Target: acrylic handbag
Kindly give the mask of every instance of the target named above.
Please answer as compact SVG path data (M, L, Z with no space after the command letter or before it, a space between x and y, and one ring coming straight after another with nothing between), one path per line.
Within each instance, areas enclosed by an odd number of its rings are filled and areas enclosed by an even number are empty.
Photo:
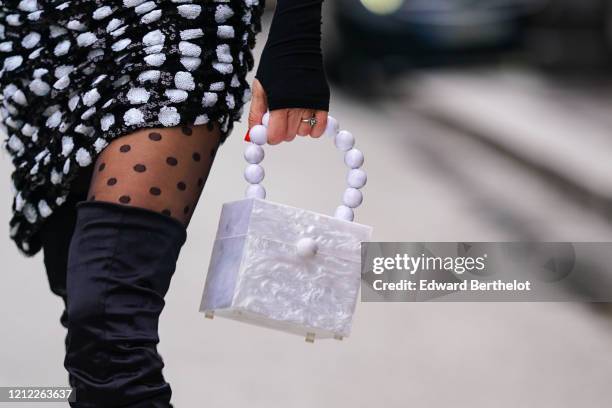
M263 145L267 142L267 124L270 117L266 114L262 125L258 125L249 130L250 140L244 155L247 162L245 177L249 184L245 199L223 205L200 308L208 318L219 316L304 336L309 343L316 338L330 338L341 339L349 335L360 286L361 272L361 243L370 239L373 228L353 222L355 208L362 203L362 187L366 184L367 175L361 168L364 161L363 153L354 147L355 139L349 131L339 131L338 122L330 116L325 134L344 155L344 160L349 169L347 177L348 186L343 195L343 204L330 216L265 200L266 192L262 184L264 173L261 163L264 157Z

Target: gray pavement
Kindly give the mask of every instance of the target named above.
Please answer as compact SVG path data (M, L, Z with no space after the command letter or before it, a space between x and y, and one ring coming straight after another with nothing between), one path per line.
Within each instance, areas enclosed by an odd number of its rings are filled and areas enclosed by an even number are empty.
M419 114L462 131L481 142L492 146L558 184L567 192L579 197L583 202L588 201L594 210L599 211L609 219L612 212L612 186L609 179L612 169L612 163L609 159L612 148L612 121L607 113L610 109L610 88L605 84L593 84L584 80L581 86L564 84L560 79L552 80L529 71L515 68L483 68L470 71L444 71L413 78L407 86L411 89L417 103L414 107Z

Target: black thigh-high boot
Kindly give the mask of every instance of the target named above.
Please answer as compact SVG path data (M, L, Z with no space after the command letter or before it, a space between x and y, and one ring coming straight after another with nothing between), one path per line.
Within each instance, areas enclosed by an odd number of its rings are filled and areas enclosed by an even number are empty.
M86 202L78 205L77 221L70 249L67 277L68 321L68 347L65 364L70 376L71 385L76 389L77 402L70 404L74 407L111 407L149 408L170 406L171 388L162 375L163 361L157 352L158 334L158 318L164 306L164 297L168 289L180 250L186 238L185 228L179 221L149 210L101 202Z
M53 293L61 297L65 306L67 301L66 284L67 264L69 249L76 221L76 203L86 198L70 195L66 203L55 211L45 222L42 226L39 235L42 246L44 257L44 263L50 288ZM67 313L65 309L60 318L60 323L67 328Z

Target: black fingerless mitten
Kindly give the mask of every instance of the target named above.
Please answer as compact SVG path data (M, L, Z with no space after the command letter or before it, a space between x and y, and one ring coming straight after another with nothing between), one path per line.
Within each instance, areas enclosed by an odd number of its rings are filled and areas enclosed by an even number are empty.
M261 58L256 77L261 83L266 93L270 110L289 108L303 108L328 111L329 105L330 93L323 66L321 47L321 18L322 0L278 0L270 32Z

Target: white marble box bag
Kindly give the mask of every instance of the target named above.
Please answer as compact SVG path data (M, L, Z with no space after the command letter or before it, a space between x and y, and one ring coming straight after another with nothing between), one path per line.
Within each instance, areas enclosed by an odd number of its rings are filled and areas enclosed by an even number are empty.
M304 336L311 343L315 338L332 338L341 339L349 335L360 286L361 268L361 243L371 238L371 227L355 223L353 210L362 203L361 188L366 184L367 176L361 168L364 160L363 153L354 147L355 141L351 132L339 131L338 121L329 117L326 134L344 154L344 159L349 169L347 180L349 186L343 196L343 204L337 208L333 217L265 200L266 193L261 183L265 175L261 163L264 157L263 145L267 142L266 127L269 115L265 115L263 124L250 129L250 142L244 154L248 164L244 176L250 184L246 192L247 199L224 204L213 249L200 309L209 319L216 315Z

